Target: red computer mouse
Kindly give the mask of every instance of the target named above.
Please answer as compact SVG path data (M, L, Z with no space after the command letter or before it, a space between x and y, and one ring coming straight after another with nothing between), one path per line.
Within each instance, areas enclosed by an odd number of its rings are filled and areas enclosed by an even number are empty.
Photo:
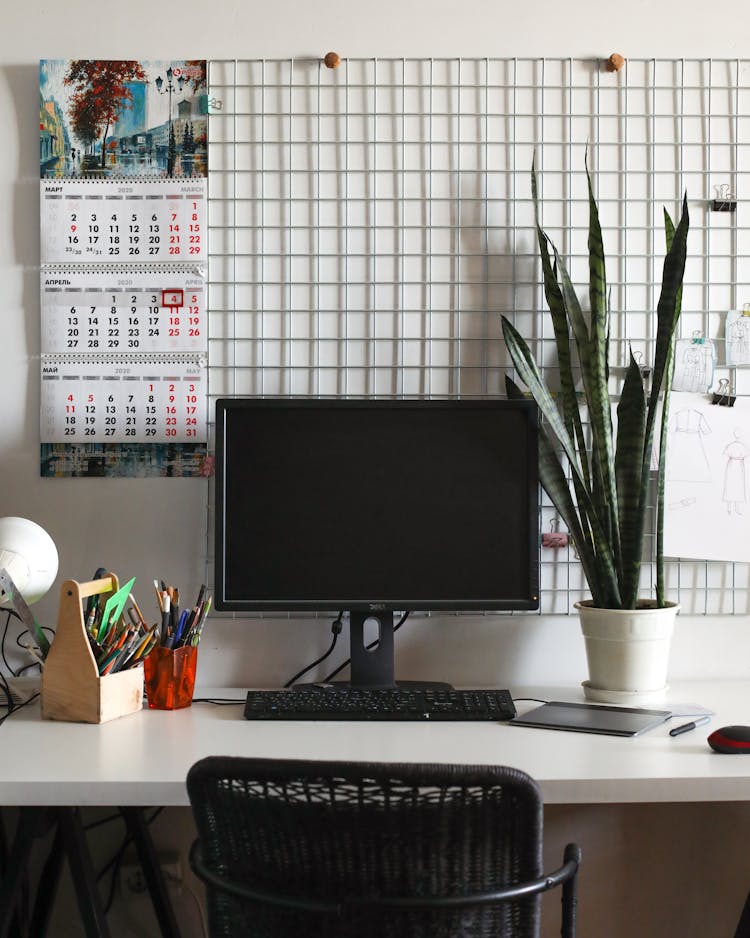
M710 734L707 739L709 744L716 752L728 754L750 753L750 726L744 725L732 725L719 728Z

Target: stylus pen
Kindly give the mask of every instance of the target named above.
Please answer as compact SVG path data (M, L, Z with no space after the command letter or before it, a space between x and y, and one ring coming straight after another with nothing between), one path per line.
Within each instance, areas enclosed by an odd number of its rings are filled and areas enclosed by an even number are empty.
M711 718L709 714L705 716L699 717L692 721L674 728L668 734L673 737L677 736L694 729L699 726L707 724Z
M170 619L170 613L171 601L168 593L164 592L163 599L161 631L161 644L165 646L170 635L169 631Z

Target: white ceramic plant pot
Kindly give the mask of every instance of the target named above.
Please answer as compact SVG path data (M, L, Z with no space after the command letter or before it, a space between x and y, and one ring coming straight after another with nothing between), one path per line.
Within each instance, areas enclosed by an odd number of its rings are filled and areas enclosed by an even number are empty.
M590 678L583 685L586 698L598 702L643 704L661 701L667 692L667 673L671 640L679 605L672 602L659 609L653 601L640 602L635 610L603 609L594 607L589 600L576 604L584 637Z

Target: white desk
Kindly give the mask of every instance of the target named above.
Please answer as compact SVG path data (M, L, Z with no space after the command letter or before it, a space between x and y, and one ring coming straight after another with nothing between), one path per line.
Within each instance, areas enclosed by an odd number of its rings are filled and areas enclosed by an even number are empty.
M188 805L185 777L194 761L211 754L365 761L425 761L514 765L539 781L546 804L584 804L641 802L750 801L750 755L723 756L711 752L705 741L710 730L731 723L750 723L750 681L675 685L668 701L699 703L716 711L711 724L675 738L668 737L669 723L633 739L516 727L492 723L288 723L244 721L240 704L222 707L199 703L179 712L144 711L100 726L42 721L37 702L12 715L0 728L0 805ZM512 688L515 698L529 693L547 699L582 700L580 688ZM242 692L222 690L215 696L239 696ZM197 695L208 696L208 689L198 689ZM522 703L518 711L533 705Z

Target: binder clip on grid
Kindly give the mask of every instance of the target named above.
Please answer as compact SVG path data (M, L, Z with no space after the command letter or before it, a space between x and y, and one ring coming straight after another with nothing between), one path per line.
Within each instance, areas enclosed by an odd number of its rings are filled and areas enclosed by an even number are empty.
M726 378L721 378L718 384L718 390L712 394L711 404L720 406L733 407L737 398L731 392L730 380Z
M640 372L642 381L644 385L644 388L647 387L651 374L651 367L643 362L643 353L640 351L634 351L632 354L633 358Z
M714 187L716 192L716 198L712 200L711 207L711 211L716 212L727 212L732 213L736 212L737 206L737 200L736 195L732 193L729 185L726 184Z
M541 542L542 547L558 549L567 547L569 541L568 534L558 530L558 519L554 518L550 523L550 531L542 534Z

